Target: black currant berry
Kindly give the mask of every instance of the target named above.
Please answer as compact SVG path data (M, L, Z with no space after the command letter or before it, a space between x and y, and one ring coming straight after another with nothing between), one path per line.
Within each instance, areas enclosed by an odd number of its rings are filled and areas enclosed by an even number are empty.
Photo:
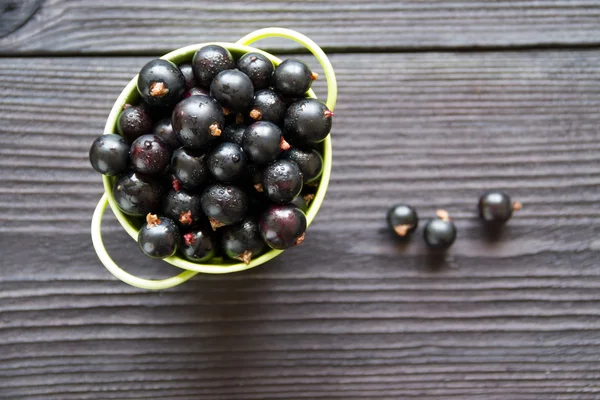
M149 213L146 217L146 222L139 231L138 238L138 243L141 250L149 257L158 259L162 259L174 255L178 248L181 239L179 230L177 226L172 220Z
M293 59L286 59L275 70L273 76L273 87L282 94L287 97L303 97L310 88L313 81L319 76L315 73L312 73L309 67L304 62Z
M303 180L304 184L316 181L321 175L323 170L323 160L320 154L315 150L304 150L294 147L283 153L282 158L293 161L299 166L303 176Z
M220 227L234 224L242 220L246 215L248 208L248 198L245 192L235 186L220 184L213 184L205 189L201 197L202 209L208 218L212 228L215 230Z
M184 93L184 98L189 98L187 97L201 95L210 96L209 90L199 87L192 87Z
M487 222L492 223L502 224L508 221L512 217L513 211L521 210L522 206L520 202L513 202L510 197L510 196L503 192L499 191L488 191L480 197L478 205L480 218Z
M247 110L252 103L254 93L254 89L249 77L239 70L225 70L216 75L210 86L210 94L224 107L239 112L243 112Z
M175 108L172 115L172 126L181 143L193 149L199 149L205 147L217 137L221 135L221 130L224 126L224 117L222 109L217 101L208 96L199 95L187 98L178 103Z
M163 202L163 215L177 222L182 228L186 228L196 226L204 220L204 215L202 211L200 195L198 194L192 194L180 189L178 191L174 189L168 193Z
M304 239L307 223L305 215L301 210L292 205L274 205L264 212L259 219L259 229L262 237L266 244L273 249L282 250L302 243Z
M159 211L162 194L162 188L159 182L151 178L134 171L129 171L117 178L113 185L113 195L119 209L124 213L131 216L144 216L151 212Z
M333 112L330 111L325 104L318 100L310 98L306 98L294 103L288 108L284 117L284 130L291 136L288 138L296 144L303 145L309 145L323 141L327 136L331 129Z
M242 147L249 160L257 164L266 164L276 159L282 151L289 149L289 144L283 138L281 130L278 126L270 122L262 121L252 123L245 131L242 143Z
M119 115L117 123L117 132L129 142L131 142L141 136L152 132L153 124L151 116L146 107L142 106L134 106L126 105L126 107Z
M308 208L308 204L303 195L298 195L289 204L293 205L298 208L305 213L307 212Z
M204 228L198 228L183 234L183 242L181 246L181 252L187 260L198 263L205 262L213 258L216 253L216 244L212 232Z
M208 45L201 48L193 55L192 66L196 80L198 85L208 88L216 75L223 70L233 69L235 66L233 57L227 49L217 45Z
M389 209L387 216L387 221L388 225L395 233L398 237L406 237L412 234L418 228L418 216L416 210L408 205L398 204Z
M223 142L215 147L208 156L207 163L208 169L215 178L220 182L229 183L234 181L241 177L245 171L246 167L246 157L241 147L236 144L228 142Z
M249 77L253 85L255 90L267 88L270 84L274 69L271 61L265 56L259 53L247 53L239 59L237 65L238 69Z
M206 156L203 154L199 154L190 149L182 147L173 152L171 160L171 171L174 176L182 187L188 190L197 190L203 187L208 181L210 177L206 163Z
M244 125L239 125L234 123L232 124L227 124L222 131L221 137L221 141L234 143L240 146L242 145L243 138L245 129L248 128Z
M294 162L289 160L282 159L273 162L266 167L262 173L263 177L262 185L264 191L272 202L282 204L291 202L295 197L299 195L302 189L303 183L302 173L298 165Z
M106 134L95 139L91 146L89 153L89 159L92 166L96 171L108 176L114 176L122 173L128 168L130 146L121 136L113 134Z
M180 147L181 145L172 127L171 118L164 118L157 122L155 126L152 133L165 144L171 149L175 149Z
M456 238L457 232L456 228L452 221L451 221L447 212L443 210L438 210L437 213L438 218L432 219L425 224L423 232L425 242L428 247L435 250L446 250L453 244Z
M196 87L196 81L193 70L192 65L188 63L184 63L184 64L179 65L179 68L182 73L184 77L185 81L186 90L190 90L192 88Z
M254 97L249 114L250 118L256 121L262 120L263 121L269 121L278 124L282 121L287 108L287 106L281 97L275 92L269 89L263 89L265 90L260 90L254 93Z
M141 173L151 175L159 175L163 173L169 165L171 157L171 151L167 145L166 145L154 135L150 134L141 136L132 143L130 151L131 163L134 169Z
M254 258L258 256L264 251L265 243L262 238L259 231L257 218L252 217L247 217L237 224L224 228L222 238L222 247L226 255L230 258L240 260L247 264Z
M171 107L181 100L186 89L186 81L184 76L180 69L170 61L162 59L156 59L147 63L140 71L137 83L137 89L144 101L149 105L159 107Z

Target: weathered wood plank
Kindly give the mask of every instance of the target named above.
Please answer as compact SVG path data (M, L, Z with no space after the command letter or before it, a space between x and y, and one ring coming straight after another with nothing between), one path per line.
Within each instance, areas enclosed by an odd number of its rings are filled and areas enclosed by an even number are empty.
M234 41L253 30L270 26L281 26L299 30L330 50L367 49L458 48L596 44L600 43L600 4L592 0L553 0L541 2L521 1L368 1L320 1L282 2L267 1L241 2L182 1L168 2L157 0L131 1L125 2L113 0L100 3L80 0L46 0L41 8L23 27L0 39L0 51L5 54L26 53L109 53L120 52L127 54L165 53L179 47L194 43L210 41ZM268 44L269 48L298 48L295 44L283 41L273 41Z
M326 201L304 243L261 268L229 276L205 276L161 294L141 291L115 281L95 258L88 232L91 212L101 193L100 179L87 165L87 147L98 133L119 90L148 58L17 58L0 60L0 74L5 94L0 100L0 398L16 399L399 399L597 399L600 394L600 321L599 221L600 148L598 144L600 51L593 51L333 55L341 90L334 131L334 172ZM444 260L431 258L417 235L409 245L401 246L385 230L384 213L394 200L414 204L426 219L439 206L454 214L460 238ZM487 241L473 211L478 193L489 187L505 188L526 205L497 242ZM146 276L167 276L174 268L144 258L111 216L107 216L106 245L118 262Z

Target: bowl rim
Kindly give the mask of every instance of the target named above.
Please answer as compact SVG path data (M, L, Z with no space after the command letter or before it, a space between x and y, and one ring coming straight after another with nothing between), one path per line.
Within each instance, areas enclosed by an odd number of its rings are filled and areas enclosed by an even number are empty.
M185 270L211 274L223 274L251 269L264 263L280 255L284 251L272 249L246 264L242 262L233 264L220 264L216 263L206 264L194 263L176 255L163 259L167 263ZM237 43L219 42L206 42L183 47L168 53L159 58L173 61L177 65L192 58L194 53L200 48L207 45L218 45L237 53L257 52L266 56L277 66L282 62L279 58L258 48ZM307 227L312 223L322 204L329 184L332 166L332 153L331 134L329 134L323 142L323 171L315 197L312 201L306 213ZM123 107L126 103L128 98L137 94L137 84L138 74L136 74L122 91L115 102L107 119L104 130L105 134L116 133L116 124ZM120 224L130 236L137 242L138 231L129 220L129 217L118 208L112 192L112 178L103 175L102 179L105 193L110 207ZM308 97L318 99L311 88L307 93Z

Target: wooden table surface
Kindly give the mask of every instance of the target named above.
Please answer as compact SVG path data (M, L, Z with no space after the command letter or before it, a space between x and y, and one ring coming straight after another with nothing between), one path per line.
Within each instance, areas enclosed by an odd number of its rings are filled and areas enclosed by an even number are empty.
M410 1L278 2L18 0L0 0L0 398L13 400L126 399L212 400L217 399L490 399L600 399L600 2L591 0L521 1ZM92 211L102 192L101 178L88 166L87 151L94 137L100 135L112 104L125 84L149 60L178 47L203 41L234 41L253 29L275 25L300 30L325 48L336 70L340 91L332 137L334 152L333 174L326 200L303 245L256 269L227 276L201 276L175 289L152 293L127 286L105 271L92 249L89 228ZM459 231L457 242L445 258L432 258L418 235L409 245L399 245L386 230L384 213L395 201L413 204L425 218L441 207L451 211ZM489 240L474 214L477 196L487 188L502 188L525 204L497 241ZM144 276L159 277L175 273L174 267L145 259L111 214L103 231L108 249L119 263ZM258 44L273 53L298 54L296 44L275 40ZM324 95L324 82L317 81L317 94ZM299 56L316 67L315 61L304 53Z

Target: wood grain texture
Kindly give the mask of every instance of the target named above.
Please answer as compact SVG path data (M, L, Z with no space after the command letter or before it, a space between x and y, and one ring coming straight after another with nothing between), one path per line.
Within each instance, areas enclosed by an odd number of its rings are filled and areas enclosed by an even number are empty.
M591 0L505 1L358 1L307 1L282 3L270 0L239 2L138 0L125 2L116 0L97 2L81 0L46 0L40 11L22 28L5 38L0 39L0 52L7 54L29 53L34 54L60 52L68 54L87 53L160 54L188 44L210 41L235 41L252 30L272 26L281 26L298 30L329 50L347 50L351 48L371 51L382 49L455 48L600 44L600 3ZM268 48L297 48L296 44L280 40L266 43Z
M116 281L100 264L92 249L88 231L92 210L102 191L100 179L87 164L87 149L94 137L101 133L113 99L148 58L0 58L0 75L5 93L0 102L0 398L15 400L94 399L508 399L600 399L600 216L597 205L600 198L599 94L600 51L550 51L542 52L380 54L331 56L341 86L333 134L334 170L327 198L303 245L254 270L227 276L203 276L177 289L156 293L141 291ZM424 221L440 206L451 212L459 230L458 242L444 258L430 256L418 234L408 246L397 243L386 231L384 216L389 205L398 201L415 205ZM474 206L481 191L490 188L505 189L526 205L495 242L488 240L474 215ZM142 275L159 277L175 272L172 267L145 259L110 215L104 230L107 247L117 262ZM323 82L317 82L317 92L323 93Z

